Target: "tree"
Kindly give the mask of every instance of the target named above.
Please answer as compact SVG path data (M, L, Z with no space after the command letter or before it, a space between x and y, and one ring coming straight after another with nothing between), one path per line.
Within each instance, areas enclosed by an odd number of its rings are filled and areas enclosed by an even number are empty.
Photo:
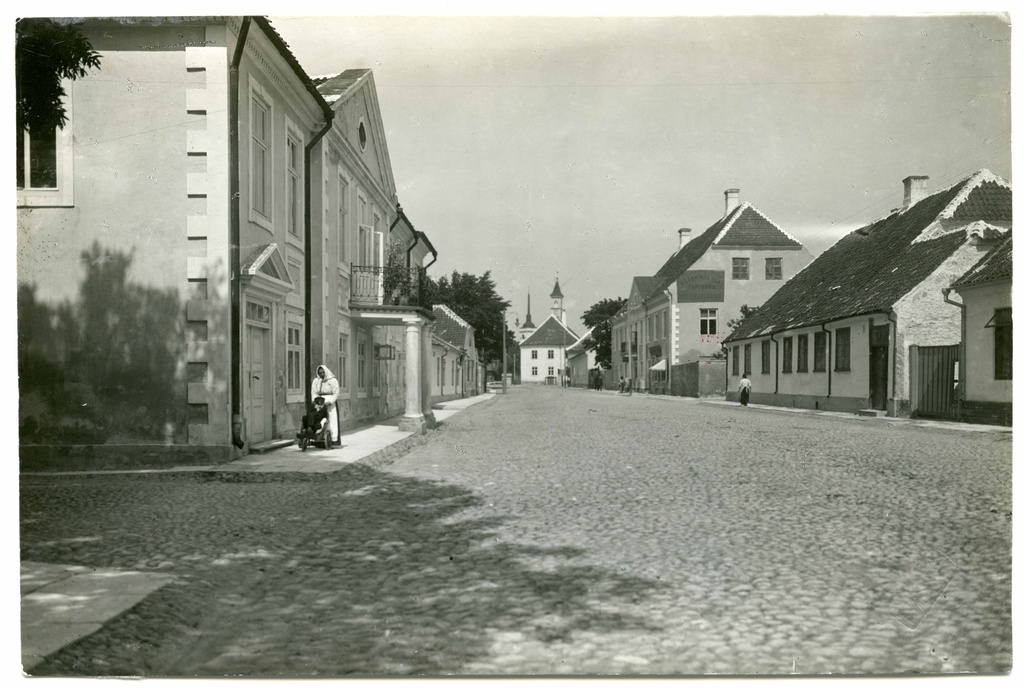
M726 325L727 332L731 333L743 323L748 318L756 312L759 307L750 307L745 304L740 307L740 316L729 320ZM716 359L725 359L727 356L728 347L724 345L712 356Z
M498 295L489 270L481 276L453 271L451 277L443 276L436 280L427 278L428 303L448 306L475 329L475 340L481 363L486 366L493 362L497 362L500 370L502 355L503 314L511 303ZM505 327L505 338L514 344L514 335Z
M582 319L588 329L593 329L591 333L584 341L583 345L587 351L594 351L597 363L605 367L611 367L612 348L610 320L621 310L627 300L623 298L610 299L606 298L593 305L583 314Z
M100 69L100 56L75 25L44 18L19 19L16 23L16 116L18 131L46 131L65 127L67 117L62 99L67 95L61 82L65 79L74 80L85 76L89 69Z

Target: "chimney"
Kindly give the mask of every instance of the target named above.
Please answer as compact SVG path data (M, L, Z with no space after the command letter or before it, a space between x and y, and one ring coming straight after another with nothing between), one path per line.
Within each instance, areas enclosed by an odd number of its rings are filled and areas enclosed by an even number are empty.
M734 188L725 190L725 215L727 215L735 209L739 204L738 198L739 190Z
M679 249L682 249L688 242L691 238L691 228L681 228L678 230L679 238Z
M904 188L904 194L903 209L907 209L925 197L927 193L927 186L928 176L909 176L903 180Z

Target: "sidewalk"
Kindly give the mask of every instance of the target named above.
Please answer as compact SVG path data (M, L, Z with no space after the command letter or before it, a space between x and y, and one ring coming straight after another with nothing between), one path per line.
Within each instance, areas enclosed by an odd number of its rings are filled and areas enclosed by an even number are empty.
M135 606L147 596L175 579L168 573L145 572L23 561L21 566L21 655L23 670L27 672L64 646L96 632L108 621ZM208 466L182 466L168 469L49 473L30 473L34 475L77 474L143 474L198 471L209 472L282 472L327 473L337 471L412 436L413 432L398 431L398 417L340 434L341 447L326 451L321 448L311 448L303 452L294 444L260 455L248 455L228 464ZM484 394L473 397L437 403L432 408L437 422L441 422L475 404L491 399L495 394Z

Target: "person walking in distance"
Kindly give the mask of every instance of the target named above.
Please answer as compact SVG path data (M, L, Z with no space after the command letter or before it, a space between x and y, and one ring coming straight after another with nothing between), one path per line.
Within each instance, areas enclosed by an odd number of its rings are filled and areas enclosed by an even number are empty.
M739 391L739 401L742 406L747 406L752 385L751 381L749 379L749 372L744 372L743 376L739 383L738 389Z

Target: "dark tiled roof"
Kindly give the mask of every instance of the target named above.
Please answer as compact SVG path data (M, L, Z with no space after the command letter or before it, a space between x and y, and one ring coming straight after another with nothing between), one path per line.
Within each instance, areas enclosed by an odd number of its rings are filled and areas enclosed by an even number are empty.
M435 317L434 331L440 338L453 345L464 348L467 346L467 336L470 326L452 310L444 305L435 305L432 310Z
M586 352L586 348L584 346L585 339L592 333L593 329L591 328L586 331L579 339L577 342L570 346L567 352L571 355L575 355L581 353Z
M333 76L319 77L313 79L313 83L319 92L325 99L333 101L342 95L363 76L372 70L366 69L350 69Z
M657 277L665 278L670 281L676 278L700 258L710 247L712 243L729 219L739 212L736 208L733 212L713 224L701 234L693 238L664 263L656 273Z
M938 221L942 215L953 213L966 205L971 213L989 213L998 218L1009 213L1010 194L995 191L985 183L977 184L977 180L992 176L984 171L949 188L926 197L907 210L893 213L883 219L850 233L784 284L772 297L728 336L725 342L775 333L780 331L862 314L887 311L904 295L928 276L968 238L964 229L944 230ZM958 206L954 203L961 192L970 194ZM914 242L921 234L932 239Z
M951 286L955 287L973 285L997 280L1012 279L1013 270L1012 261L1012 236L1008 234L1006 238L993 250L980 259L977 263Z
M542 323L540 327L529 336L521 343L519 347L568 347L575 343L579 338L572 330L565 326L552 314Z
M719 246L746 247L775 247L786 246L798 248L803 246L800 242L786 233L752 206L748 206L731 224L725 233L715 244Z
M641 300L646 300L657 293L671 282L671 278L657 277L645 277L640 276L634 277L634 281L640 294Z
M978 186L963 203L958 206L952 216L955 220L974 220L983 219L989 221L1012 221L1012 190L994 181L985 181Z

